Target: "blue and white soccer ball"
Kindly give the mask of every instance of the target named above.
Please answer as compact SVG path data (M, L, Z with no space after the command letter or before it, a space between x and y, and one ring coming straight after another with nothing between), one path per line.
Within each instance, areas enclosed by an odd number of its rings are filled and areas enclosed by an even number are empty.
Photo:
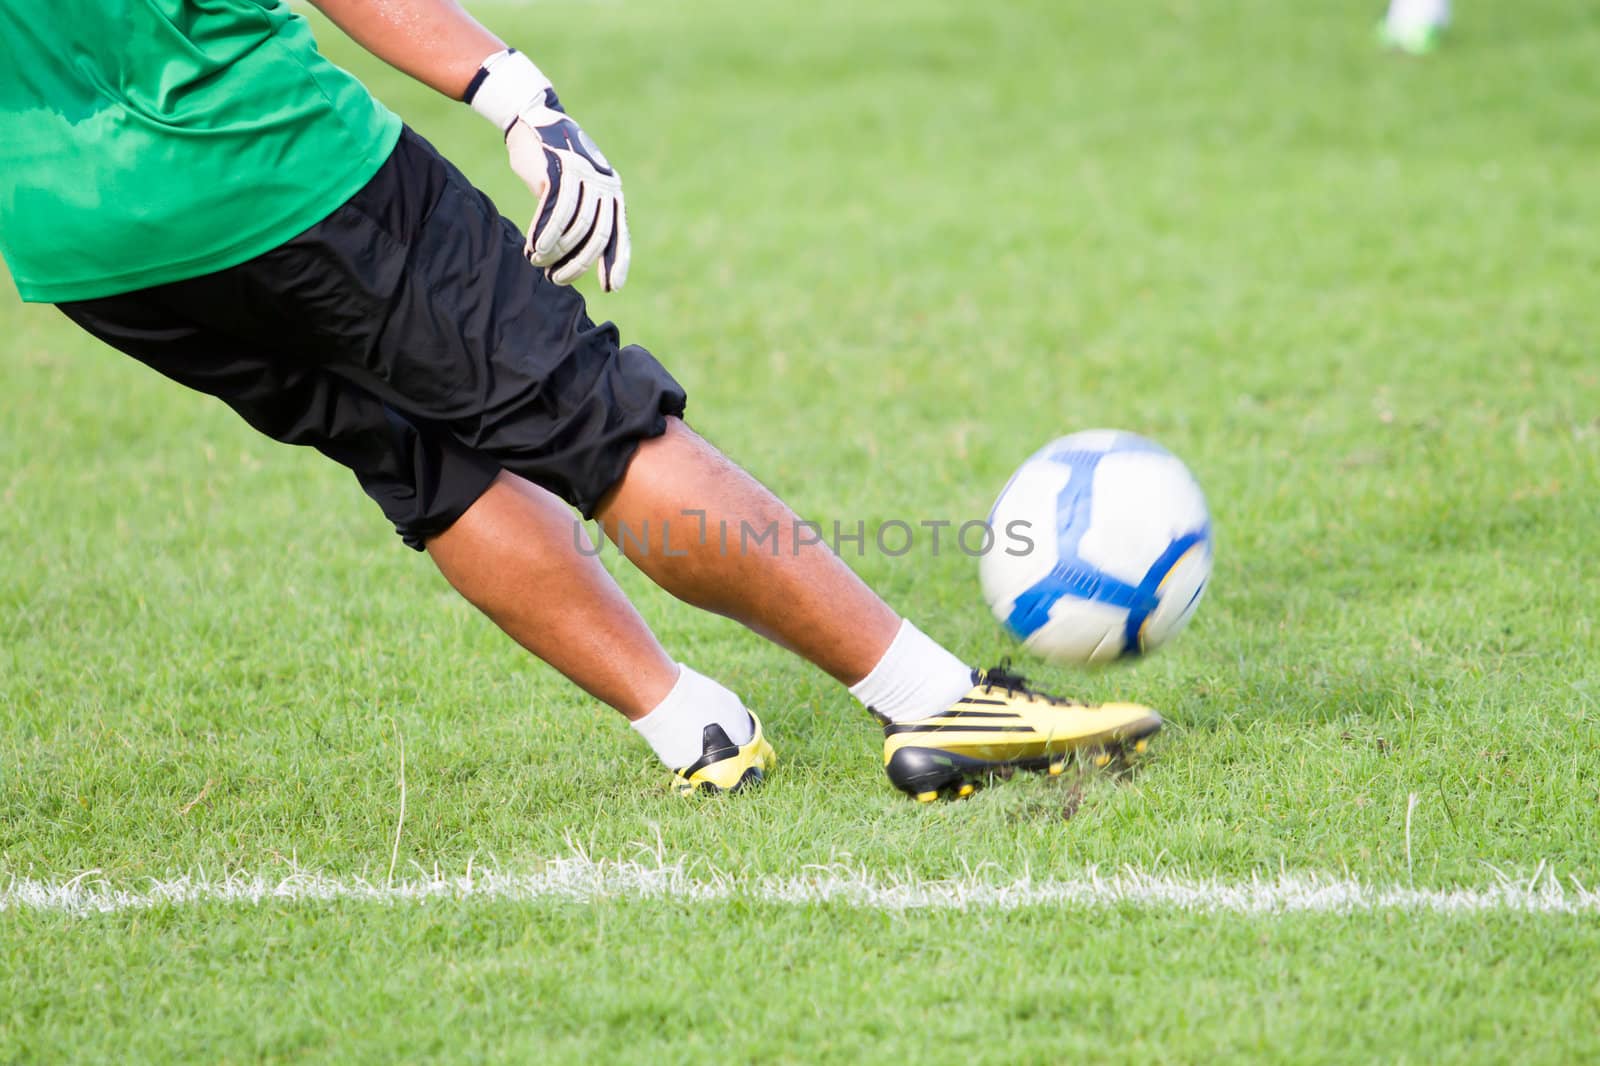
M1104 662L1147 654L1177 635L1195 611L1212 570L1212 535L1207 504L1198 484L1183 462L1155 443L1129 431L1091 430L1056 439L1025 461L1002 490L989 515L994 545L979 561L984 597L1000 622L1032 652L1049 659L1082 664Z

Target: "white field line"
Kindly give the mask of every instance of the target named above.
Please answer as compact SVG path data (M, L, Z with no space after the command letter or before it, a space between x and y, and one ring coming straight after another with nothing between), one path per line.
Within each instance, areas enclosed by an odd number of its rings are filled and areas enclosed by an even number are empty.
M572 901L675 899L700 901L732 899L795 905L828 903L875 910L1053 909L1070 911L1114 908L1249 915L1398 912L1449 914L1516 913L1549 915L1600 914L1600 893L1573 882L1565 885L1541 869L1525 881L1502 877L1486 887L1437 890L1367 885L1354 880L1311 875L1284 875L1240 881L1182 878L1130 870L1102 875L1092 870L1072 879L1022 879L1001 883L977 873L951 880L888 878L844 865L817 867L795 877L691 876L681 862L598 861L581 854L544 862L535 873L506 873L472 869L460 876L433 875L385 883L299 872L283 877L235 874L218 879L196 876L147 881L136 887L116 887L87 874L62 883L17 878L0 887L0 912L18 910L80 915L205 904L252 906L261 904L347 901L378 904L422 903L429 900Z

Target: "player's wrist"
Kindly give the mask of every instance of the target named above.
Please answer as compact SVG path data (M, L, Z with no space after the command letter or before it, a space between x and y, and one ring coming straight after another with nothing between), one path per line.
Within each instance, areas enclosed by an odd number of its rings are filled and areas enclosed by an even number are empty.
M503 133L507 132L520 114L529 107L550 107L558 109L552 83L527 56L513 49L505 49L486 58L463 95L463 100L475 111L491 122Z

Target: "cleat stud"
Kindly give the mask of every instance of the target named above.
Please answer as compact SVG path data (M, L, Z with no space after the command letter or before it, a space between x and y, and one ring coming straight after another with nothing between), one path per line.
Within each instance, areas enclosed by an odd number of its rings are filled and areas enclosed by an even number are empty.
M1066 765L1065 761L1051 762L1048 767L1048 774L1052 776L1059 776L1065 771Z
M965 798L972 795L976 790L975 784L967 783L963 783L960 787L957 793L957 798Z
M939 795L937 791L925 791L916 794L914 798L920 803L930 803L934 802L938 799Z
M1139 739L1134 745L1133 749L1136 754L1142 754L1148 749L1148 740L1144 739Z
M1103 768L1110 764L1111 760L1111 756L1106 753L1100 753L1094 757L1094 766L1097 768Z

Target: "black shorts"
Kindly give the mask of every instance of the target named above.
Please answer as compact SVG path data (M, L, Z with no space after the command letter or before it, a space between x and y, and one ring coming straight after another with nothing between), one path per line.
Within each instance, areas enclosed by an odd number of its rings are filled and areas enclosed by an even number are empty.
M228 270L115 296L60 304L65 314L93 335L190 388L219 397L259 431L285 443L308 445L350 468L408 544L416 548L451 525L505 469L553 491L589 517L606 492L620 479L640 441L664 433L668 415L682 415L687 398L678 383L646 350L621 345L614 325L592 323L576 290L551 283L523 258L521 234L467 178L408 128L390 158L363 189L323 221L270 252Z

